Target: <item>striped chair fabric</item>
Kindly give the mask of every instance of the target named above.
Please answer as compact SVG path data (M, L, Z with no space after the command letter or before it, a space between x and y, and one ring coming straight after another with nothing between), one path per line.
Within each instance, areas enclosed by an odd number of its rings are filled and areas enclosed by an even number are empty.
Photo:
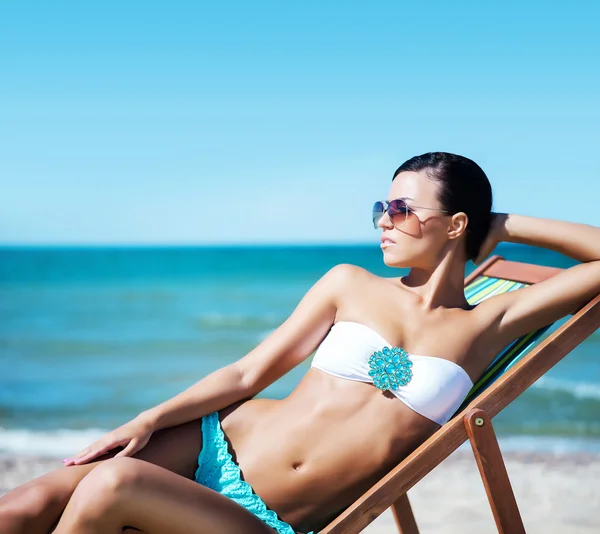
M462 411L472 400L489 386L500 376L529 352L540 338L552 325L550 324L516 339L501 351L474 385L461 406L454 415ZM477 304L494 295L516 290L527 286L529 284L485 276L480 276L468 285L465 289L465 295L469 304Z

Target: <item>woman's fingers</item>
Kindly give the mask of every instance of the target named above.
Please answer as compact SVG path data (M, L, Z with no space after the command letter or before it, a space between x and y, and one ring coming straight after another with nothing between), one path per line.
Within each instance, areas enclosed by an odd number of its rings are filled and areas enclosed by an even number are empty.
M139 451L146 446L150 439L152 432L151 432L138 438L133 438L125 448L125 449L116 454L115 457L126 456L131 456Z
M67 458L62 461L65 466L74 465L75 461L85 456L90 453L90 452L93 448L95 446L96 442L84 449L83 449L78 452L72 457Z
M99 457L117 447L124 447L124 450L119 452L116 456L130 456L145 446L148 442L152 434L147 428L136 419L103 436L102 438L96 441L73 457L63 460L64 466L76 465L80 465Z
M105 453L110 448L106 447L101 447L103 448L96 449L89 452L84 456L73 459L73 465L80 465L85 463L100 455Z
M88 462L93 459L102 455L116 447L124 444L128 442L128 439L120 440L111 439L110 441L98 441L82 451L83 454L79 454L74 457L63 460L64 466L75 465L80 465Z
M83 456L89 452L91 452L90 451L94 444L93 444L80 451L73 456L73 458L77 458Z
M131 440L127 447L115 455L115 459L117 457L131 456L137 452L138 450L142 448L143 447L137 446L139 445L139 441L134 439L135 440Z
M118 446L125 444L128 440L115 440L104 444L95 448L89 452L84 456L80 458L75 459L75 464L79 465L87 462L102 455Z

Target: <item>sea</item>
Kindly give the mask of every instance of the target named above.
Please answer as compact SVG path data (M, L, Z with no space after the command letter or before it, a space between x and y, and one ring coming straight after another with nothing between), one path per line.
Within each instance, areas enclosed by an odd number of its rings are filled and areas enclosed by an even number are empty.
M358 265L380 276L402 276L407 270L386 268L378 245L352 245L168 247L0 247L0 453L63 457L76 451L111 429L178 393L211 372L243 356L263 340L287 318L307 290L329 269L340 262ZM561 452L600 452L600 331L594 333L493 420L503 449ZM577 262L552 251L519 244L501 243L495 251L507 259L566 268ZM259 395L279 399L289 394L310 366L310 357ZM558 321L542 339L561 325L566 319ZM467 273L475 268L469 262Z

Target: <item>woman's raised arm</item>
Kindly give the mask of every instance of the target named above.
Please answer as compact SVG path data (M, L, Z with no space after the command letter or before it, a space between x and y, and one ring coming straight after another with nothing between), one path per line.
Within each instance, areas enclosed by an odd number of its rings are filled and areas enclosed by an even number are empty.
M521 215L495 214L491 230L478 260L482 260L486 255L492 251L496 243L503 241L526 244L550 249L556 251L582 262L582 263L569 268L551 278L516 291L504 293L490 298L479 305L480 312L490 311L496 319L497 335L507 343L526 333L547 325L577 310L600 292L600 228L586 224L539 218Z

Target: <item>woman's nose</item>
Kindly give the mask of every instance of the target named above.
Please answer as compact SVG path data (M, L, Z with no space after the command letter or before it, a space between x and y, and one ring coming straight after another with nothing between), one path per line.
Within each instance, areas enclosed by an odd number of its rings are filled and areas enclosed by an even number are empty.
M388 214L388 213L387 209L383 214L381 218L379 220L377 224L378 227L383 229L385 228L389 229L389 228L393 227L393 225L390 218Z

